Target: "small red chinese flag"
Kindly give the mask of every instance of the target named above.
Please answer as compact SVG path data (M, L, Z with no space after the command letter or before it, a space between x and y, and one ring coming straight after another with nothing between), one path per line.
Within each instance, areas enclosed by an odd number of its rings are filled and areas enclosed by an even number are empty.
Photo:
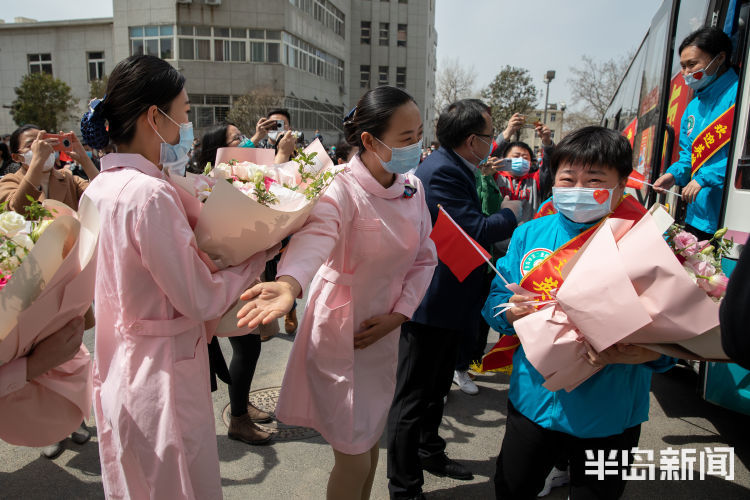
M72 162L73 160L70 156L63 151L61 151L60 154L60 160L64 162Z
M473 370L479 373L483 373L489 371L498 372L511 373L513 364L512 365L513 356L520 342L516 335L501 335L499 340L493 348L482 359L481 364L476 364L472 366Z
M644 175L635 170L633 170L629 175L627 183L627 188L640 189L643 187L645 179Z
M491 257L487 251L460 228L446 212L440 207L439 214L430 236L435 243L439 259L447 266L460 282L463 282L468 275Z

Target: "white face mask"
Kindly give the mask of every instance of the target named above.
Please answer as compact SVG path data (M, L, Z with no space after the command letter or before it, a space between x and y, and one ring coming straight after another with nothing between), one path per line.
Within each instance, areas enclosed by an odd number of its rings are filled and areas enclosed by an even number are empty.
M47 158L43 166L42 171L44 172L48 172L54 167L55 161L55 155L50 154ZM33 151L29 150L22 154L24 159L24 163L28 166L30 166L33 156Z

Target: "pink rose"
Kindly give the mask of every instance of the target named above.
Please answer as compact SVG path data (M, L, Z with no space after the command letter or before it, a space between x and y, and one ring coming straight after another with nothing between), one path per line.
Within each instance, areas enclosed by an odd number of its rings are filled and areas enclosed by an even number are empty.
M1 291L4 287L9 281L12 275L10 274L7 274L0 276L0 289Z
M690 247L694 247L698 241L696 236L691 233L685 231L681 231L675 235L673 239L675 247L678 251Z
M716 273L716 269L712 264L701 259L697 258L697 254L692 256L688 257L684 265L694 272L698 277L703 277L707 278L712 276Z
M724 272L719 272L712 276L707 280L701 280L707 282L708 291L707 291L710 296L718 298L722 298L726 293L727 286L730 279L722 273Z

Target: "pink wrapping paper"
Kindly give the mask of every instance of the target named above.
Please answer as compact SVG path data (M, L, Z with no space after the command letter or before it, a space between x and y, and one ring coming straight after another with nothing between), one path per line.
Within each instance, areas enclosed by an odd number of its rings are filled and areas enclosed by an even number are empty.
M83 197L77 215L66 207L59 209L55 220L45 231L19 270L28 265L30 273L15 274L9 285L18 280L11 290L8 285L1 291L0 314L6 317L15 312L11 328L0 343L0 362L5 363L28 354L35 345L58 330L74 317L83 316L93 301L96 269L96 255L99 227L98 213L92 202ZM59 441L76 429L90 412L92 384L90 354L82 345L74 358L28 383L21 389L0 398L0 438L12 444L28 446L43 446ZM43 272L36 272L43 264L38 261L73 243L65 258L55 256L49 257L57 267L50 277ZM22 303L29 303L20 312L15 309ZM54 204L44 203L49 208L54 208Z
M545 386L549 391L572 390L598 371L584 360L587 341L597 353L617 343L659 344L686 343L682 348L714 360L723 353L715 334L718 324L718 306L691 280L662 237L663 230L671 221L658 206L629 229L622 221L611 219L605 222L563 270L565 280L557 293L558 302L517 321L514 326L530 362L545 378ZM654 350L671 354L678 351L667 346L661 349L654 344Z

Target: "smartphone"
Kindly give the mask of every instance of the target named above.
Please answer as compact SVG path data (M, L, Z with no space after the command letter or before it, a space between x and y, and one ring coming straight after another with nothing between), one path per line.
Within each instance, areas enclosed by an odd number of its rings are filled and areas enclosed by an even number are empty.
M53 148L54 151L72 151L74 133L70 133L58 134L52 134L48 133L44 134L43 139L57 139L57 144Z

